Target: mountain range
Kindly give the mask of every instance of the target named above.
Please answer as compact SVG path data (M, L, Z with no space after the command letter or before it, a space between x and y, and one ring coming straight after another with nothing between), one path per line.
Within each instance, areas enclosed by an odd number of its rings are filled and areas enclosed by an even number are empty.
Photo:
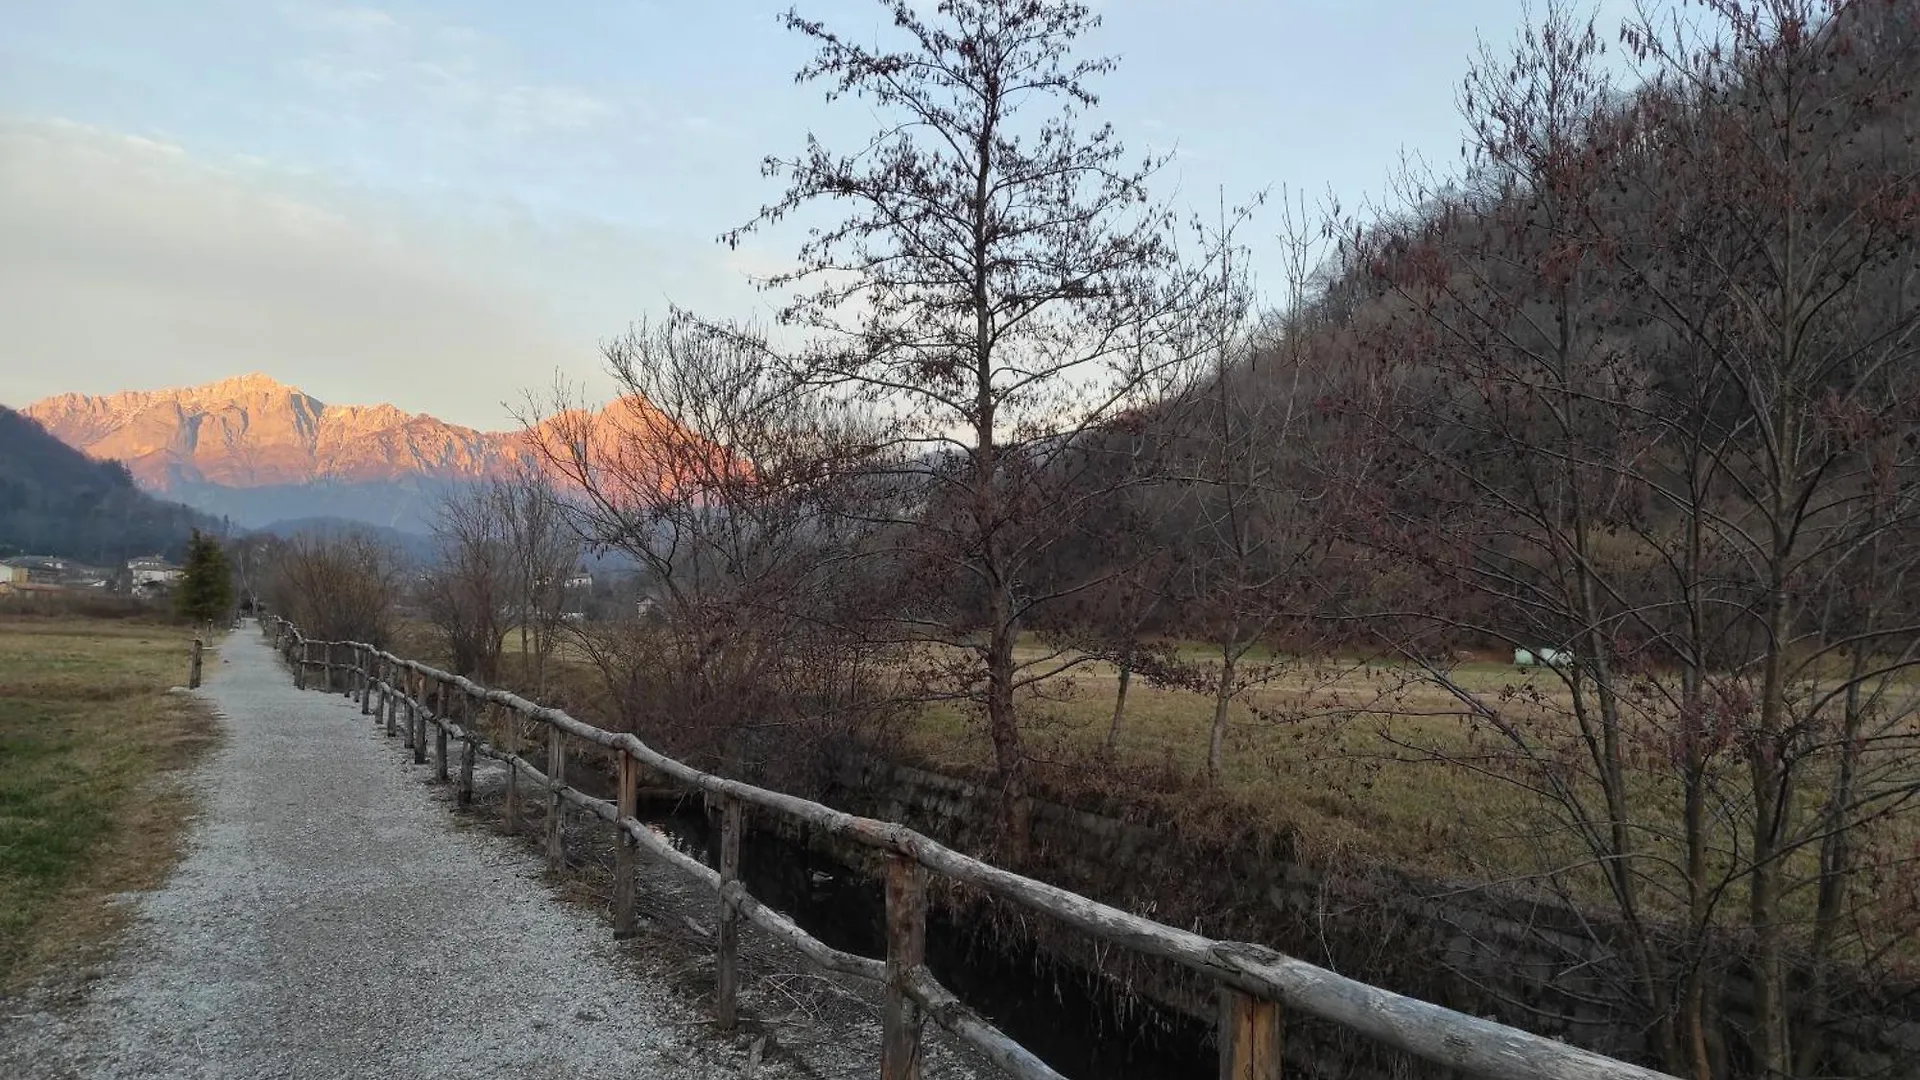
M410 532L425 531L439 496L452 487L505 474L526 451L529 436L525 431L485 432L387 405L333 405L257 372L187 388L129 391L105 395L62 394L33 403L22 411L60 440L94 458L122 461L140 487L251 529L282 520L323 517L360 521Z

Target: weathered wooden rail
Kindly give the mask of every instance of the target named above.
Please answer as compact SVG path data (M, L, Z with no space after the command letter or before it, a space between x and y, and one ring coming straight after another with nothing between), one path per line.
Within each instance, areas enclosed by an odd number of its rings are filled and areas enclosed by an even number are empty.
M309 669L347 677L345 688L389 735L403 734L417 764L427 763L427 728L434 728L433 764L438 781L450 782L449 741L460 743L458 799L472 800L475 757L495 758L508 766L504 814L515 827L528 790L542 793L547 859L555 867L565 858L560 817L569 803L612 823L624 838L616 857L613 904L615 934L634 933L638 849L706 883L720 898L716 1010L722 1026L734 1023L738 982L736 955L740 919L751 922L827 969L885 986L882 1080L918 1078L922 1019L928 1017L1010 1075L1025 1080L1059 1080L1059 1074L967 1007L936 981L923 963L927 873L938 873L1079 929L1105 942L1183 965L1219 987L1219 1074L1222 1080L1276 1080L1281 1075L1282 1015L1289 1008L1339 1024L1374 1042L1467 1074L1497 1080L1673 1080L1660 1073L1367 984L1257 945L1216 940L1159 923L969 857L898 824L858 817L810 801L706 773L650 749L632 734L606 731L556 710L361 643L312 641L284 619L268 615L262 626L306 687ZM887 956L883 961L832 949L750 895L737 877L744 807L885 853ZM717 801L722 819L720 867L716 870L677 850L636 818L639 772L643 766ZM604 747L617 757L618 797L612 802L587 795L564 783L568 738ZM521 721L545 726L546 770L538 770L522 756ZM489 744L482 729L491 711L504 746Z

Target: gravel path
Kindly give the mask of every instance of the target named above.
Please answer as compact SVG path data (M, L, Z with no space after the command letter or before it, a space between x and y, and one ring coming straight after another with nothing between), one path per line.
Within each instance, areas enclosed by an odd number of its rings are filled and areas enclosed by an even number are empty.
M632 1079L741 1075L746 1055L736 1046L700 1035L705 1017L658 976L635 969L594 915L558 902L541 880L538 861L502 836L456 827L428 789L343 696L296 692L255 629L231 634L202 694L222 714L226 740L192 775L204 808L185 857L162 889L136 897L140 916L106 971L76 1008L40 1008L0 1019L0 1077L504 1077L619 1076ZM779 1077L787 1070L769 1061L757 1075Z

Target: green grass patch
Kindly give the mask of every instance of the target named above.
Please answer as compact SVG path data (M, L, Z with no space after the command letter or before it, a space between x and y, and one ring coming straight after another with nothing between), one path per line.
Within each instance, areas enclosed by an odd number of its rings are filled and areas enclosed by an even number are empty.
M174 843L191 809L183 795L153 782L163 773L187 763L212 740L213 726L205 708L193 699L165 692L185 679L191 635L185 628L94 619L0 618L0 990L13 987L63 950L104 937L118 922L107 897L115 892L157 884L173 854Z

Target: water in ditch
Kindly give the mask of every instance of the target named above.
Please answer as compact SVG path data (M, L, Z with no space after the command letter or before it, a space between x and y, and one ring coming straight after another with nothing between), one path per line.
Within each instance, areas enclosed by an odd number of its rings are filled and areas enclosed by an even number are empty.
M1115 993L1082 971L1039 954L1030 944L1010 945L955 922L936 908L928 914L926 960L935 977L960 999L1064 1075L1075 1080L1122 1076L1144 1080L1197 1080L1218 1075L1208 1027L1186 1016L1138 999L1122 1005ZM884 896L881 884L799 844L749 829L742 839L741 876L749 891L833 948L869 956L884 956ZM718 832L700 810L672 802L641 807L641 816L659 827L680 850L718 866Z

